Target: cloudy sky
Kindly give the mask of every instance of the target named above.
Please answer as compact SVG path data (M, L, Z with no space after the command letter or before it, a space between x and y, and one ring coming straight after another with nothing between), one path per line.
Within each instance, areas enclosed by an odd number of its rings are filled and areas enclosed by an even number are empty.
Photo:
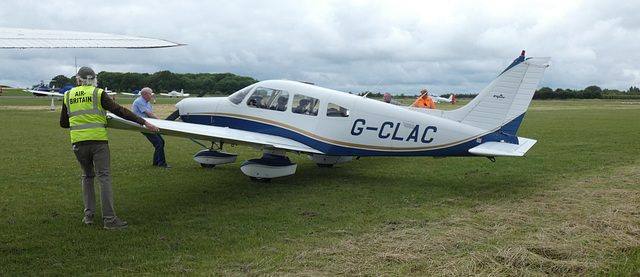
M5 27L112 33L160 38L189 45L175 48L143 50L107 49L0 49L0 84L26 88L60 74L70 77L75 72L74 58L80 66L89 65L97 71L134 72L152 73L163 70L181 73L232 73L259 79L286 79L312 82L321 86L352 92L368 91L415 94L423 87L436 94L455 93L477 93L525 49L528 56L549 56L553 59L540 85L555 88L582 89L593 84L603 88L625 90L640 83L640 2L613 0L600 1L590 0L473 1L469 0L428 1L316 0L281 0L191 1L157 0L126 1L22 0L3 3L0 12L0 26Z

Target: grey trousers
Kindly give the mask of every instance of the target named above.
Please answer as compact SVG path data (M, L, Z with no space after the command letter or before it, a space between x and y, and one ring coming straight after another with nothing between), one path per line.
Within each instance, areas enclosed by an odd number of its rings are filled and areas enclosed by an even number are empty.
M102 217L105 222L111 222L117 219L113 206L113 198L111 178L110 157L110 152L108 144L90 144L88 145L73 145L73 151L82 169L82 181L84 208L85 215L94 215L96 210L96 198L94 186L94 178L97 177L100 191L101 211Z

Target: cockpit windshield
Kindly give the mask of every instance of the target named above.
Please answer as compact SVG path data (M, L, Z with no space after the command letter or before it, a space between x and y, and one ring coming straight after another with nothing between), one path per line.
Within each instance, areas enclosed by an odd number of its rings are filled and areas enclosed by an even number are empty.
M246 96L255 86L256 85L253 85L246 87L234 93L228 97L229 101L236 105L240 103Z
M287 108L289 97L289 93L286 91L268 88L262 87L258 87L255 91L249 98L247 101L247 105L250 107L281 111L285 111Z

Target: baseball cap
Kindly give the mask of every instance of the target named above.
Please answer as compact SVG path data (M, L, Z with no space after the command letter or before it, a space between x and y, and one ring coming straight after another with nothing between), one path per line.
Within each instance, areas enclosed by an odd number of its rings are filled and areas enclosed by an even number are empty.
M81 67L78 72L77 76L82 79L94 79L96 75L94 71L89 67L88 67L84 66L86 67Z

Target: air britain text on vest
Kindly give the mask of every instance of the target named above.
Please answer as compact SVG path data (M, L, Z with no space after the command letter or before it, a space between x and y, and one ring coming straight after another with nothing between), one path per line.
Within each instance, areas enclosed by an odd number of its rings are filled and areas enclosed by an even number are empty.
M85 93L84 91L78 91L76 92L75 92L74 96L75 97L70 99L70 104L84 103L91 102L92 102L92 96L85 96L84 97Z

